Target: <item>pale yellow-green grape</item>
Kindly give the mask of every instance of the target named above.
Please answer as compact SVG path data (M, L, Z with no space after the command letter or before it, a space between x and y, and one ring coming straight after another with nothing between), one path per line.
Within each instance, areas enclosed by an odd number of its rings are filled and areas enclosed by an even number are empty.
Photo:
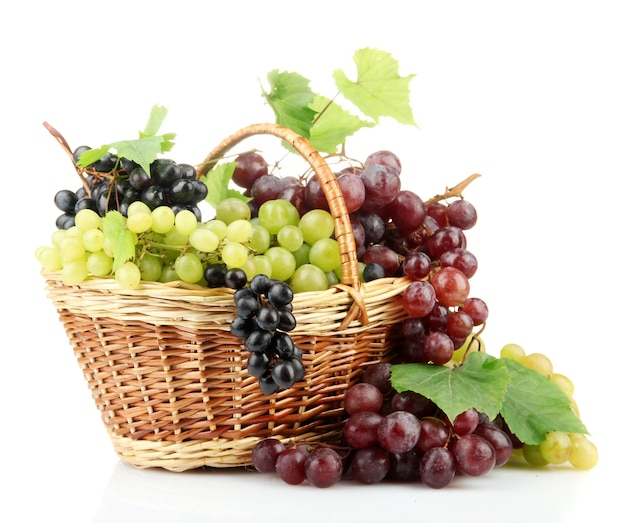
M67 234L67 230L63 229L59 229L55 231L54 231L51 236L51 241L53 246L58 248L60 246L60 242L65 238Z
M217 205L215 217L216 219L228 224L237 219L245 219L250 220L251 214L250 208L246 202L241 199L233 197L222 199Z
M549 375L549 379L557 385L561 391L565 393L570 399L573 398L574 390L575 390L573 382L567 377L562 374L558 373L553 373Z
M254 268L255 274L264 274L268 276L268 277L272 277L272 267L270 259L263 255L254 255L251 259L252 263L254 264Z
M514 343L510 343L503 346L500 352L500 357L512 359L519 362L526 356L524 349L519 345Z
M300 218L299 212L293 204L287 200L281 198L266 201L259 207L257 215L260 224L267 229L269 233L276 235L284 227L288 225L298 225Z
M599 459L599 456L597 448L594 443L589 440L584 434L570 434L569 436L572 443L571 454L570 452L569 461L571 465L578 469L584 470L588 470L596 466Z
M128 208L126 214L130 216L136 213L141 213L150 214L153 212L148 205L141 201L138 200L131 203Z
M151 211L152 219L152 231L161 234L166 234L173 229L175 222L175 214L171 207L167 206L159 206Z
M75 216L75 224L81 232L85 232L92 229L97 229L101 226L102 222L102 218L96 212L91 209L81 209Z
M570 398L570 407L576 416L580 418L580 413L578 405L576 401L572 398Z
M76 285L82 283L88 276L88 271L85 256L81 258L64 261L61 273L63 282L67 285Z
M287 225L278 231L276 237L278 244L291 252L296 252L303 245L304 241L303 235L301 229L296 225Z
M539 445L532 445L524 444L522 450L522 454L527 463L533 466L539 467L548 465L548 463L542 455L540 451Z
M90 229L84 232L82 239L83 244L86 250L93 253L102 250L104 245L104 232L98 228L93 228L95 229Z
M59 253L64 263L66 262L85 258L86 250L81 238L73 236L67 236L60 242L59 249Z
M310 244L304 243L299 249L292 253L296 261L296 268L302 265L310 262L309 258Z
M269 232L264 227L257 223L253 225L251 222L252 230L248 239L248 246L254 253L259 254L263 254L270 246L272 238Z
M226 237L227 224L220 220L214 219L209 221L202 224L202 227L207 229L214 233L218 238L221 241ZM268 240L268 247L269 245L269 238Z
M539 353L531 353L523 357L519 362L526 367L534 370L548 377L553 371L553 366L549 358L543 354Z
M188 236L180 232L177 228L173 228L163 236L163 243L169 247L174 248L180 249L186 246L188 242Z
M105 237L102 250L109 256L114 259L114 254L113 249L110 238Z
M54 247L47 246L38 249L36 257L44 269L48 271L56 271L61 269L63 265L62 259L60 255L58 250Z
M178 212L175 217L175 229L181 234L187 236L197 228L198 224L197 218L193 212L187 209L183 209Z
M174 265L175 272L181 280L188 283L197 283L203 278L203 269L201 260L195 254L188 252L181 255L175 260Z
M478 336L470 334L466 339L464 343L459 348L454 351L452 359L453 362L458 363L462 361L466 356L466 355L480 350L484 350L484 344L481 338Z
M214 232L205 228L198 228L189 235L188 240L192 247L198 250L198 251L208 253L216 251L219 245L220 240Z
M253 227L249 220L240 219L233 221L227 225L226 233L226 237L229 241L234 242L243 243L247 242L252 232Z
M272 267L272 278L273 278L283 281L287 281L293 274L296 268L296 262L292 253L283 247L277 246L272 246L263 254L270 260Z
M160 277L158 281L162 283L166 283L179 280L178 276L174 268L173 264L168 264L163 267Z
M227 242L222 249L222 259L228 268L241 268L247 260L250 253L249 249L243 244L236 242Z
M127 229L137 234L145 232L151 229L153 224L152 214L146 213L138 212L128 216L126 223Z
M248 257L246 261L240 268L245 272L247 280L249 281L257 274L256 270L256 266L252 258Z
M115 279L122 288L127 289L132 289L137 288L141 280L141 273L139 268L133 261L127 261L118 267L115 273Z
M325 272L333 270L341 264L340 252L337 240L330 238L322 238L311 245L309 253L309 259L311 263L319 267Z
M66 237L81 238L82 238L83 231L82 231L75 225L66 230Z
M113 258L109 256L102 250L99 251L88 253L86 264L89 273L98 277L103 277L111 274L113 263Z
M303 233L304 241L310 245L321 239L331 237L334 231L334 220L331 214L327 211L320 209L314 209L305 213L299 220L298 225L301 229Z
M294 293L313 291L322 291L328 289L328 278L322 269L312 264L305 264L295 269L290 280L290 285Z
M572 447L572 443L568 434L560 431L552 431L547 433L546 438L543 442L539 444L539 450L543 458L550 464L562 464L569 460Z
M146 253L141 258L138 263L141 275L141 279L144 281L158 281L161 276L162 268L162 261L160 257Z

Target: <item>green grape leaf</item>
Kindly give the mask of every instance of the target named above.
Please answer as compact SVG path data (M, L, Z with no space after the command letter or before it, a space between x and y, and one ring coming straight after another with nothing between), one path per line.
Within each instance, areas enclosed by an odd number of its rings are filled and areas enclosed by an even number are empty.
M587 429L582 422L570 408L570 400L556 384L543 375L509 358L502 358L511 379L511 383L508 388L502 406L501 414L510 429L522 442L533 445L538 444L545 440L546 433L554 430L572 433L587 433Z
M318 151L332 154L336 153L339 147L345 143L347 137L352 135L361 128L376 126L375 122L364 120L352 114L329 99L320 95L315 95L313 102L309 105L318 115L313 125L310 130L310 142Z
M305 138L309 138L311 129L316 113L309 105L314 100L314 94L309 85L309 80L296 73L286 72L280 72L276 69L269 72L267 76L270 87L269 93L263 91L263 95L275 114L276 118L276 123L289 128Z
M472 407L485 414L491 419L495 418L500 411L510 380L505 364L501 360L482 352L474 352L469 354L463 365L455 368L417 363L393 365L391 369L391 382L395 390L399 392L410 390L429 398L452 420L459 414Z
M410 103L410 91L409 86L414 74L403 77L399 75L399 64L389 53L371 48L363 48L355 52L354 61L357 67L357 77L355 81L350 80L342 70L334 70L333 75L337 87L343 96L354 104L366 115L378 122L379 118L383 116L390 116L402 124L416 126Z
M245 196L239 191L230 188L229 185L236 166L236 162L228 162L219 164L211 170L204 176L201 179L207 187L207 195L206 200L214 209L223 199L234 197L247 202L251 199Z
M175 133L167 133L160 135L156 135L167 113L167 109L162 106L154 105L151 111L149 119L144 131L140 131L138 139L118 141L83 152L77 162L79 167L87 167L103 157L107 153L111 151L119 156L133 161L140 165L146 172L150 174L150 165L160 154L171 150L175 144Z
M133 235L126 227L126 220L120 212L115 210L109 210L103 218L102 227L105 239L109 240L114 257L112 272L114 273L117 268L125 262L134 258L135 254L135 247L133 239Z

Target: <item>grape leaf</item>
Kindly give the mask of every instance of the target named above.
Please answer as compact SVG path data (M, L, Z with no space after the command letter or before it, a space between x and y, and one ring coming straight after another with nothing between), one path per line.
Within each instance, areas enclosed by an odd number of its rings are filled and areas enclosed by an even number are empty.
M109 240L114 257L112 273L121 265L135 256L135 247L133 239L133 234L127 229L124 216L118 211L114 210L109 210L103 218L102 227L105 239Z
M430 399L452 420L459 414L472 407L485 414L491 419L495 418L500 411L510 379L505 365L501 360L482 352L474 352L469 354L463 365L455 368L417 363L393 365L391 369L391 383L398 392L409 390L416 392Z
M206 200L214 209L223 199L234 197L247 202L251 199L245 196L239 191L229 188L229 184L236 166L236 162L227 162L218 165L207 173L207 175L200 177L207 187L207 195Z
M314 100L314 94L309 86L309 80L296 73L286 72L280 72L276 69L268 73L267 78L271 89L269 93L263 91L263 95L274 112L276 117L276 123L289 128L305 138L309 138L316 112L308 106Z
M343 96L354 104L366 115L378 122L380 116L389 116L403 124L416 126L411 109L409 84L416 75L412 74L404 77L399 75L399 64L389 53L371 48L363 48L355 52L354 61L357 67L357 81L350 80L342 70L335 70L333 76L337 87Z
M158 132L167 115L168 109L163 106L154 105L151 110L150 116L148 121L144 130L139 133L140 138L155 136Z
M585 426L570 408L570 401L566 394L553 382L543 375L509 358L501 358L504 363L511 378L511 383L508 388L503 403L501 413L503 418L511 430L522 442L533 445L538 444L545 440L546 433L555 430L572 433L587 433Z
M327 98L320 95L315 95L314 99L310 106L318 115L310 131L310 142L318 151L332 154L336 153L339 146L345 143L347 137L350 136L360 129L366 127L375 127L375 122L364 120L352 114Z

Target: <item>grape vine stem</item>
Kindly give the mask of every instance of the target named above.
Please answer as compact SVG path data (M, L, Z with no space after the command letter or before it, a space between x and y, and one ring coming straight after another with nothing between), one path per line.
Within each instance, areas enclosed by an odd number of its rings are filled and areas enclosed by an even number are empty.
M424 202L427 205L433 204L443 200L445 200L456 197L462 198L462 193L467 187L471 183L476 179L482 175L474 173L456 185L451 188L446 189L445 193L438 195L436 195Z

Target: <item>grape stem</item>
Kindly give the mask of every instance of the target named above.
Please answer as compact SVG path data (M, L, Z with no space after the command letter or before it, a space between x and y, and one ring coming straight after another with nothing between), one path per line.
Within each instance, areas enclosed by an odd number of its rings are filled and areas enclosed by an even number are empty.
M424 202L427 205L433 204L443 200L445 200L456 197L462 198L462 193L467 187L471 183L476 179L482 175L475 173L451 188L447 188L444 194L437 195Z

